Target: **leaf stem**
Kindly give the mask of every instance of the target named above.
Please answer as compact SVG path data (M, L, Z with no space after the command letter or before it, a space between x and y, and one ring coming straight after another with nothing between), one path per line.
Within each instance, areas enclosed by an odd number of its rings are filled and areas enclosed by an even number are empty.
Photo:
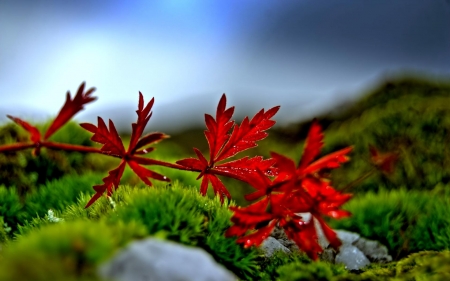
M130 157L130 160L134 160L140 164L147 165L157 165L172 168L180 170L191 171L199 171L194 169L180 165L167 162L159 160L141 157L139 156L132 155L128 157Z
M338 191L342 192L345 191L346 191L361 183L375 173L377 169L374 166L372 169L368 171L358 178L351 182L347 185Z
M19 143L3 145L0 145L0 152L11 152L16 151L23 150L35 147L36 145L33 143L27 143L19 142Z
M43 142L29 143L20 142L14 144L0 145L0 152L11 152L33 148L43 147L56 150L73 151L87 153L97 153L104 154L100 149L92 147L77 145L61 143L46 141L41 141Z
M71 151L89 153L98 153L103 154L103 153L100 149L92 147L77 145L62 143L61 143L45 141L40 143L41 147L45 147L51 149L58 150Z

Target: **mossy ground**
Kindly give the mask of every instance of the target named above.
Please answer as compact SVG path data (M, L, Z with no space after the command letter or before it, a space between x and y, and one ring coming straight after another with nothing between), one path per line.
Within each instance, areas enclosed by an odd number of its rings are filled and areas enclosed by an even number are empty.
M364 237L378 240L387 246L395 261L385 265L373 265L358 272L348 272L343 266L320 262L312 262L304 255L278 253L269 259L265 258L258 249L244 249L235 243L235 238L225 238L223 233L231 225L228 204L246 205L243 195L251 191L251 187L234 180L224 180L235 201L221 205L217 198L199 196L196 174L160 167L151 167L174 180L171 184L159 183L147 188L128 168L124 173L122 185L112 197L112 201L102 198L89 208L84 208L93 192L92 186L98 183L116 163L106 156L46 151L34 159L28 151L0 154L0 280L99 280L95 273L95 268L132 240L153 236L203 248L243 280L450 280L450 220L448 216L450 191L450 84L411 78L387 82L341 113L321 116L319 120L326 129L324 154L349 145L354 145L351 161L331 174L337 188L352 187L348 190L356 195L344 208L354 213L351 218L339 221L329 221L333 227L358 232ZM309 123L298 123L287 128L272 130L269 137L248 154L268 156L270 151L275 151L296 159L300 157L304 139ZM205 151L206 145L202 129L175 136L159 144L150 157L170 162L193 156L193 145ZM378 170L370 163L369 144L376 146L381 151L398 153L399 159L391 175ZM70 123L53 137L54 141L91 145L90 136L75 123ZM27 140L26 134L11 123L0 127L0 144ZM357 179L369 171L372 175L363 181Z

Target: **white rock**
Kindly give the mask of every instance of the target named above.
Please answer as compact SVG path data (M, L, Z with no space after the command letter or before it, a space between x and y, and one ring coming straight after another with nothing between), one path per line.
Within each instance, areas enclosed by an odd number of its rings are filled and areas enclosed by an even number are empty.
M124 281L227 281L233 281L238 280L234 275L219 264L203 249L181 245L173 242L150 238L145 240L134 242L125 249L118 253L113 259L102 265L99 269L99 275L104 278L109 280Z
M286 253L291 253L291 251L287 248L279 241L273 237L268 237L262 244L260 247L264 252L266 257L270 257L277 251L282 251Z
M357 247L350 245L342 245L339 250L339 252L336 256L335 259L335 263L338 264L344 264L347 270L358 270L370 264L370 262L364 254L364 253L360 251Z
M371 262L384 263L391 262L393 258L389 255L387 247L381 244L377 241L369 240L368 239L360 238L359 240L352 244L362 251Z
M343 245L351 245L359 239L360 239L360 235L359 234L343 230L335 230L336 233L338 237L341 241Z

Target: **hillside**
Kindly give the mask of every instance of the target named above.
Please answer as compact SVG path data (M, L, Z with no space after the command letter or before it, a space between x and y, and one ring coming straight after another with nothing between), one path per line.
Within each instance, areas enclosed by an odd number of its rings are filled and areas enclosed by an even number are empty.
M351 162L343 168L335 172L333 176L337 185L344 187L373 169L370 159L369 145L373 145L381 152L397 153L399 159L392 174L378 173L354 186L359 190L377 190L381 188L398 188L402 185L408 189L432 189L440 183L447 184L450 180L450 103L450 83L414 78L402 78L402 79L387 81L371 91L358 101L337 114L326 114L317 118L326 129L325 134L325 153L349 145L353 145L354 149ZM296 139L295 135L305 137L309 123L298 123L276 133L280 137L290 139Z

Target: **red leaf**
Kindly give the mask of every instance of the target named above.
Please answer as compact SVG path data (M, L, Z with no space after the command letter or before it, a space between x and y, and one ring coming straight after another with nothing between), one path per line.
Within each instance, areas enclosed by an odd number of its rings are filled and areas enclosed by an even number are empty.
M95 88L91 88L84 92L85 82L83 82L79 87L76 95L72 101L69 90L66 95L66 99L65 103L55 119L54 120L47 131L44 137L45 141L47 139L60 128L68 121L77 113L83 109L84 109L84 105L93 101L97 98L89 96L95 91Z
M342 244L342 243L337 236L337 235L326 223L321 217L316 217L317 221L318 221L323 232L328 241L333 248L337 250Z
M351 198L351 194L343 194L332 187L331 182L324 178L321 170L326 169L336 168L348 160L347 154L353 149L348 147L325 156L313 162L318 155L323 144L323 137L320 126L314 122L308 135L302 159L296 168L295 162L291 159L282 155L272 152L271 156L275 163L276 172L274 181L261 180L257 191L244 197L251 200L263 197L261 201L244 208L230 207L234 213L231 219L233 225L226 234L239 236L238 243L243 243L245 247L253 245L258 245L270 234L271 228L266 224L270 221L270 225L278 223L284 230L287 236L296 243L301 250L307 253L310 258L317 259L319 254L322 250L318 242L314 219L317 219L332 247L338 247L340 242L332 229L328 227L322 217L324 215L339 218L350 215L348 211L340 210L341 206ZM315 218L305 221L297 213L309 213ZM256 230L256 231L246 236L247 231ZM219 165L212 170L218 169Z
M224 185L216 175L210 174L205 174L204 177L204 181L205 179L211 182L211 183L215 194L219 196L221 203L223 203L225 197L228 197L226 198L231 199L231 195L230 194ZM202 184L203 186L203 181Z
M141 140L140 146L137 147L138 142L148 122L152 115L151 109L154 103L154 98L151 99L149 103L148 102L144 109L144 103L143 96L141 92L139 92L139 100L138 109L136 112L138 116L137 122L132 124L132 133L129 147L128 151L132 152L150 143L145 142L149 140ZM160 140L159 138L155 141Z
M152 171L140 165L134 161L131 160L127 161L127 162L132 169L139 177L143 182L150 186L152 186L152 184L148 178L151 178L156 179L162 181L166 181L166 182L170 181L168 178L158 173Z
M332 169L340 167L341 164L349 161L349 157L346 155L348 154L352 151L353 147L347 147L345 148L340 150L333 153L327 155L317 160L304 169L303 173L307 174L308 173L313 173L319 171L317 170L326 169Z
M235 223L242 226L246 226L248 229L255 228L256 225L264 221L268 221L274 219L273 215L269 213L266 213L267 208L269 205L269 199L265 198L261 200L250 205L246 207L230 207L230 210L234 211L234 216L230 219Z
M269 236L277 222L276 218L271 214L266 212L269 202L267 198L263 199L246 207L229 207L234 213L231 219L234 224L225 233L226 237L237 236L242 238L237 239L237 243L243 243L245 248L253 245L258 246ZM251 234L244 236L247 230L256 230Z
M216 121L210 114L205 114L205 122L208 130L205 131L205 135L207 139L210 150L210 162L213 162L217 155L229 137L228 132L232 127L235 122L230 120L234 112L234 107L226 109L226 97L224 93L219 102L216 113Z
M198 158L199 159L191 158L187 158L180 160L179 159L176 163L183 166L188 167L194 170L200 171L202 172L200 176L197 179L201 178L202 175L204 170L208 169L209 163L208 165L208 161L197 148L193 149L196 154Z
M307 254L311 259L316 260L318 259L318 253L321 253L323 250L318 243L318 239L315 227L312 220L308 223L302 224L300 227L296 226L285 228L285 231L289 239L293 240L299 248Z
M152 185L150 178L162 181L170 181L168 178L141 165L173 165L153 159L136 156L136 154L146 154L154 150L154 148L145 146L156 143L168 137L168 136L162 133L150 133L141 138L143 132L152 114L151 109L155 100L152 98L150 102L144 107L143 95L139 91L139 101L137 113L138 117L137 122L132 124L132 133L130 141L130 146L126 152L122 141L117 131L113 122L109 119L109 129L106 125L102 118L98 117L98 127L92 124L86 123L81 124L82 127L94 134L90 139L103 145L101 151L105 154L122 158L120 170L115 169L111 171L109 176L104 179L104 185L93 186L97 193L89 203L88 206L99 197L98 192L103 193L107 188L109 196L112 192L112 184L117 187L123 172L126 162L130 166L134 173L145 183L150 186ZM187 160L187 163L192 164L190 160Z
M291 178L296 175L297 168L296 167L294 161L289 158L274 152L271 152L271 156L276 162L275 166L278 170L278 173L276 178L276 182L284 181Z
M200 188L200 193L202 196L206 196L209 183L209 181L208 177L203 177L202 180ZM201 173L200 175L197 179L203 175Z
M264 108L260 111L249 121L248 117L244 118L244 119L240 126L235 124L230 138L215 161L218 162L225 159L233 156L238 153L253 147L257 146L256 142L263 139L267 137L268 134L265 131L271 128L276 122L270 119L272 117L276 114L280 107L278 106L270 109L266 112L264 112Z
M391 174L394 170L394 166L398 159L398 154L396 153L381 153L374 147L370 145L369 144L369 149L371 156L371 162L379 169L383 172L389 174Z
M315 159L319 155L320 151L323 146L323 135L321 127L318 122L314 120L309 130L305 145L303 154L301 159L299 163L299 169L303 169Z
M178 160L176 163L183 166L188 167L190 167L195 170L199 170L201 171L204 167L204 166L203 162L198 159L192 158L185 158L187 159Z
M104 193L98 192L94 194L88 202L85 207L86 208L90 207L93 203L99 199L103 194Z
M240 126L236 125L231 119L234 111L234 107L226 109L226 97L224 93L219 102L216 113L216 120L210 114L205 114L205 121L207 129L205 134L209 147L210 156L208 161L198 149L193 149L197 155L198 161L193 158L188 158L176 162L178 164L200 173L197 179L204 177L201 184L201 194L205 194L210 181L213 186L215 193L219 195L222 202L225 196L229 197L229 194L225 187L215 175L219 175L231 177L248 183L257 186L266 182L260 178L260 171L270 176L276 175L276 170L272 166L274 162L270 159L264 160L260 157L249 158L247 157L217 165L217 162L221 161L233 156L242 151L255 146L257 141L264 139L268 135L265 131L272 127L275 123L271 118L275 115L280 107L275 107L265 112L263 109L250 120L246 117ZM227 133L233 128L231 136Z
M98 116L98 127L93 126L95 125L84 123L80 124L83 128L95 134L91 138L91 140L104 145L100 148L105 154L117 156L122 157L126 154L122 141L115 127L113 122L109 119L109 130L102 118Z
M312 178L307 178L302 181L302 187L306 190L310 197L311 203L311 209L308 211L328 216L338 219L339 218L345 217L350 215L350 213L343 210L338 209L349 200L353 196L350 194L344 194L340 192L333 188L330 184L323 180Z
M245 234L248 230L248 227L246 226L234 225L227 229L226 233L225 231L225 236L228 237L237 236L239 237L245 235Z
M113 187L118 188L120 181L121 178L126 165L126 161L122 160L118 167L110 171L107 177L103 178L103 182L105 182L101 185L97 185L93 187L96 192L89 202L87 204L84 208L88 208L91 204L92 205L106 190L109 197L111 195L113 191Z
M247 214L256 213L265 212L267 208L269 203L269 199L267 198L263 198L265 199L261 199L261 200L251 204L251 205L244 207L233 207L235 206L230 207L230 210L235 211L235 215L238 213L242 213Z
M227 174L231 177L250 183L254 186L262 182L254 183L252 182L256 177L252 177L257 173L257 169L266 175L272 175L276 174L276 169L272 167L275 162L273 159L268 159L264 160L262 156L256 156L252 158L247 156L240 159L221 164L214 167L214 171L219 171L223 174Z
M38 129L25 121L22 120L18 118L8 115L6 116L28 132L30 133L30 140L34 143L36 143L40 141L41 139L41 135Z
M151 152L155 148L146 148L142 150L138 151L137 150L143 147L151 144L155 144L163 140L164 139L169 138L169 136L165 134L161 133L150 133L139 139L139 140L136 144L132 152L136 152L136 154L145 154Z
M250 234L246 236L239 238L236 242L240 244L244 244L244 248L248 248L252 246L257 246L261 245L264 240L267 239L273 230L275 226L276 221L273 221L273 222L266 226L261 228Z

